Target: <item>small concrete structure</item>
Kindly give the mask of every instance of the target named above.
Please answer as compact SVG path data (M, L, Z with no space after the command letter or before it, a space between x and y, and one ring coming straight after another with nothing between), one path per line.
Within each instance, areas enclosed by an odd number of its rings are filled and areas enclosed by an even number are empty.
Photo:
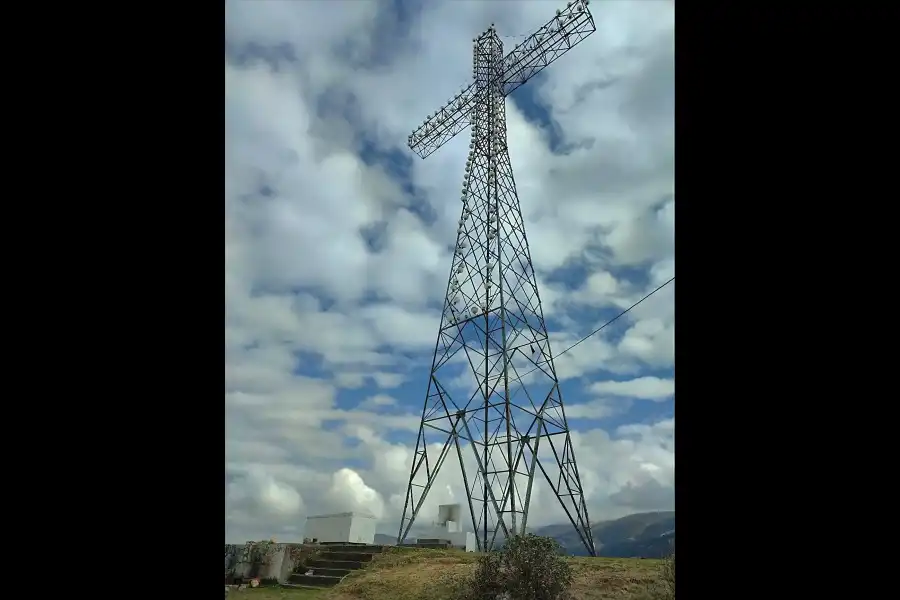
M375 531L377 520L375 516L366 512L346 512L326 515L316 515L307 517L304 537L311 540L315 540L319 543L331 543L336 542L370 544L374 544Z
M440 505L437 526L444 528L450 533L461 532L461 504L451 504L449 505Z
M461 517L462 513L460 504L439 505L438 521L433 523L430 531L416 539L419 544L433 544L435 540L447 540L453 548L463 549L467 552L477 552L477 541L474 533L462 531Z

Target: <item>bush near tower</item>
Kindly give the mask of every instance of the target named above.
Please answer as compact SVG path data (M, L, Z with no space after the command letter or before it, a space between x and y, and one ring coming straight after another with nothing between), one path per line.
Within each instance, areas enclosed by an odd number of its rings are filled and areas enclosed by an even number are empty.
M460 583L455 595L456 600L480 600L488 598L507 598L519 600L562 600L568 598L568 591L573 579L572 569L566 559L563 547L552 538L528 534L508 539L500 550L481 555L472 576Z

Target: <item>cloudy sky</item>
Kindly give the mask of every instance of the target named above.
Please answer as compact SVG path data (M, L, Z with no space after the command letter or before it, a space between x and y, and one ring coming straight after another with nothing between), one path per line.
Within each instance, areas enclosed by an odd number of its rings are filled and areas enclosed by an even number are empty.
M397 534L456 238L460 190L469 136L467 130L424 161L405 147L409 133L471 80L472 40L492 23L509 49L566 4L549 0L502 1L436 0L228 0L226 4L225 101L225 411L226 541L269 538L300 540L306 515L365 508L380 517L379 532ZM669 0L594 0L590 5L598 31L508 98L506 107L511 161L555 355L674 275L674 4ZM674 508L674 282L611 326L555 360L592 521L636 512ZM418 519L430 522L439 503L465 500L459 465L448 459ZM566 519L544 480L536 481L529 525L560 523Z

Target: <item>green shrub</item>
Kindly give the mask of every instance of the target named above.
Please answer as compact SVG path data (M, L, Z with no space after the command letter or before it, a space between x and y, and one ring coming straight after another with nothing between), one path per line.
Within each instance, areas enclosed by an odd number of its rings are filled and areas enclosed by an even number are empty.
M479 557L474 574L460 584L455 595L458 600L495 600L499 597L514 600L562 600L566 598L568 589L572 581L572 572L559 544L551 538L529 534L508 539L500 550L488 553Z

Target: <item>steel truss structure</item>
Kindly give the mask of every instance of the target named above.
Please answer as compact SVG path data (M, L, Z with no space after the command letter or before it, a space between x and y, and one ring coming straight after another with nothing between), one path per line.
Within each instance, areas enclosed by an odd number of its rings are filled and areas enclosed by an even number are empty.
M597 30L586 0L574 1L506 55L493 25L473 41L473 82L432 115L408 137L409 147L424 159L467 127L472 129L460 198L462 206L454 255L397 543L405 540L444 461L453 449L461 466L470 515L481 551L492 549L501 539L525 532L536 469L545 477L590 555L595 553L587 509L564 410L533 268L508 151L504 98ZM539 447L550 447L556 464L539 459ZM475 465L474 479L467 470L466 463Z

